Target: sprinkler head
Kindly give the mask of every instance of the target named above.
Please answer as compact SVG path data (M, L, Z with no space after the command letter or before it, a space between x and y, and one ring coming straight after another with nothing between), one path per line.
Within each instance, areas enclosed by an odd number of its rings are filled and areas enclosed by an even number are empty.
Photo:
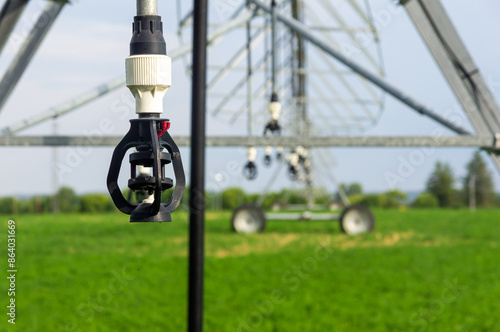
M278 95L276 93L272 93L271 100L269 106L269 111L271 116L271 120L266 126L264 130L264 136L266 136L269 132L273 135L281 135L281 128L278 122L281 113L282 107L278 99Z
M271 120L266 126L264 130L264 135L267 136L269 132L270 134L278 136L281 135L281 128L277 121L275 120Z
M243 169L243 174L248 180L252 180L256 179L258 172L257 173L257 168L254 162L249 161L245 166Z
M277 152L276 157L278 161L281 161L283 157L283 152L284 148L282 146L278 146L277 148Z
M271 156L272 154L272 150L273 150L271 146L266 146L265 151L264 163L266 166L270 166L272 162Z
M288 175L289 175L290 180L295 181L298 179L298 170L295 166L291 165L289 165Z
M272 163L271 156L269 155L265 155L264 159L264 163L266 166L270 166Z
M131 126L129 131L115 149L113 155L107 179L107 186L114 203L119 210L130 215L130 222L171 222L171 213L179 206L185 187L185 178L179 150L176 144L166 130L168 120L157 118L138 119L130 120ZM134 147L137 151L130 154L131 176L128 182L128 186L132 191L147 192L154 200L145 199L142 203L132 203L124 197L117 183L123 158L127 151ZM172 196L168 202L162 203L161 198L162 192L174 187L174 180L165 176L165 168L167 164L172 164L175 177L175 186ZM152 175L147 175L136 170L142 167L152 168Z
M136 99L136 112L140 118L130 120L131 126L129 131L115 149L113 155L107 179L108 190L116 207L122 212L130 215L130 222L168 222L172 220L171 213L179 206L185 187L185 178L179 149L168 132L170 125L168 120L160 118L163 108L163 100L166 93L171 84L171 58L166 55L166 45L163 35L163 24L159 15L149 15L139 12L134 18L132 39L130 43L130 55L126 60L126 84ZM131 191L144 193L146 197L141 203L131 203L130 199L125 199L118 185L118 179L123 158L128 150L132 148L136 150L130 156L131 176L127 183ZM172 164L175 177L175 187L169 202L161 202L163 192L174 187L174 180L165 176L165 166ZM146 172L143 168L149 168Z

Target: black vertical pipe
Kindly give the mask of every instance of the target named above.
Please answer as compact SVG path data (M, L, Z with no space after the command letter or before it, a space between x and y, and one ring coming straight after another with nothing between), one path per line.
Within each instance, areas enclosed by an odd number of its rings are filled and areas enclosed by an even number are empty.
M204 275L204 228L205 220L204 211L205 207L204 192L205 168L205 129L206 123L205 119L206 111L206 55L207 33L207 0L194 0L193 29L192 92L191 147L191 176L189 201L190 213L189 236L189 267L188 312L188 332L201 332L203 328L203 297Z
M271 31L272 39L271 44L273 45L271 46L272 52L272 95L277 94L276 78L277 64L277 49L276 44L277 34L276 27L277 23L276 8L277 4L275 0L272 0L271 5L271 19L272 33ZM277 100L273 100L271 101L275 101Z
M294 134L299 135L309 135L308 123L306 105L306 82L305 67L306 63L304 39L300 34L294 32L293 35L296 42L296 47L293 51L297 62L295 63L297 71L293 74L296 85L293 92L298 101L298 117L297 125L300 129ZM301 0L292 0L292 17L296 20L300 22L302 21L303 11L303 5Z
M252 136L252 126L253 122L252 118L253 100L252 77L253 73L252 64L252 52L251 48L252 44L251 23L251 19L247 21L246 29L247 31L247 108L248 106L247 120L248 124L247 125L248 136ZM247 7L250 11L250 3L251 2L247 1Z

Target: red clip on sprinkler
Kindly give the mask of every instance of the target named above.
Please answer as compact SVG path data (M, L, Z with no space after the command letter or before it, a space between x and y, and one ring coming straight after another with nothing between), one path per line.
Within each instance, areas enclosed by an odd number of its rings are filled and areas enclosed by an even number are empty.
M168 121L164 121L160 123L159 122L160 128L158 132L158 137L164 136L163 135L170 129L171 123Z

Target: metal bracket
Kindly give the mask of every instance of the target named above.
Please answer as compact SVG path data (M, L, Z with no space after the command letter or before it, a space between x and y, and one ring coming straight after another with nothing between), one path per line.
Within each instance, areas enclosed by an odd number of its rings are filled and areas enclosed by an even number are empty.
M494 137L494 141L493 148L491 152L498 156L500 156L500 133L496 133Z

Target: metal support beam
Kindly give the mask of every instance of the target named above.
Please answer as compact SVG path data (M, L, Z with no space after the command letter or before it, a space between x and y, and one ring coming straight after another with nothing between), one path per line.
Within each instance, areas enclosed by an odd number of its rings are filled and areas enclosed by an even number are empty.
M368 52L368 48L360 42L359 38L354 31L349 29L349 23L344 20L344 19L337 9L335 5L331 1L327 0L321 0L320 2L328 13L329 12L332 18L333 16L340 26L350 37L357 47L364 55L373 66L378 69L381 74L382 71L380 66L375 58ZM366 20L366 24L370 24L371 20Z
M0 133L3 134L15 133L46 121L55 117L67 114L92 101L118 89L118 88L126 86L125 77L108 82L92 90L78 96L69 101L34 116L22 120L8 127L1 129ZM244 23L251 18L251 15L244 15L227 22L226 24L210 34L207 49L215 45L222 35ZM181 46L180 48L174 50L169 54L173 61L181 58L192 51L192 43Z
M247 33L247 43L246 47L247 57L247 96L246 94L247 102L247 133L249 137L253 135L252 129L253 121L252 117L253 105L253 96L252 77L253 73L252 68L252 29L251 20L249 20L246 27ZM247 4L250 5L248 1L247 0Z
M201 332L203 328L203 303L204 281L204 251L205 217L205 152L206 130L206 74L207 52L207 28L208 0L194 0L193 27L193 53L192 62L193 66L192 89L191 146L191 177L189 194L190 221L189 226L189 279L188 302L188 332Z
M263 29L259 29L255 34L250 37L251 41L250 45L246 45L240 48L230 60L225 65L221 67L219 71L211 80L207 85L207 90L209 90L217 84L226 74L232 70L237 69L235 66L244 58L244 56L249 54L250 50L260 42L265 36L265 32ZM243 69L247 72L248 67ZM248 21L247 24L248 25L250 21Z
M2 53L3 49L7 42L15 26L23 12L29 0L7 0L4 5L0 12L0 54Z
M39 17L30 34L16 56L15 59L8 69L0 83L0 113L2 108L24 72L52 25L60 13L66 2L61 2L49 1Z
M42 113L27 118L1 130L0 133L6 135L13 134L38 124L50 119L53 119L66 114L95 100L125 85L124 79L120 77L111 82L97 87L73 99Z
M272 93L275 94L277 93L277 74L277 68L278 48L276 44L277 40L277 5L276 0L272 0L271 5L270 14L271 12L271 41L272 67L271 71L272 77L271 75L272 87Z
M276 13L277 19L292 30L301 35L307 40L342 63L380 88L400 101L421 114L429 117L458 134L467 135L471 135L470 131L457 125L431 110L422 103L411 97L383 78L374 74L357 63L348 58L316 36L308 27L294 19L278 13ZM270 14L272 9L265 4L258 0L250 0L259 8Z
M267 220L278 221L288 221L292 220L301 221L336 221L340 220L340 215L332 213L320 213L302 212L304 213L297 212L293 213L292 211L288 213L266 213L265 216ZM307 205L304 205L305 209L307 209Z
M300 145L309 148L342 147L474 147L492 150L500 151L500 136L496 139L490 136L483 137L471 136L446 136L424 137L398 136L344 136L324 137L312 136L308 137L286 136L272 137L256 136L252 137L240 136L208 136L206 140L206 147L222 147L261 146L277 145L289 148L294 148ZM116 146L122 138L121 136L90 137L86 136L0 136L0 146L9 147L40 147L63 146L88 146L103 147ZM177 136L173 138L179 147L187 147L191 145L189 136Z
M227 92L225 96L216 106L211 113L215 116L217 115L242 87L247 83L248 77L245 77L238 82L239 83L234 84L232 88L228 94ZM272 56L272 51L270 50L256 63L254 63L253 72L255 72L262 69L266 66L268 58ZM280 38L277 42L277 47L289 41L284 38ZM267 79L264 85L267 89ZM266 91L262 91L263 94Z
M294 33L292 40L292 50L293 68L298 70L292 74L293 94L295 101L295 110L297 113L295 131L295 135L309 135L310 125L310 121L308 117L307 109L306 70L306 53L304 40L301 35ZM293 18L300 22L303 18L303 9L304 3L300 0L292 0L291 6Z
M478 135L485 135L500 134L500 107L492 94L479 70L440 1L436 0L413 0L407 2L405 6L410 16L434 58L476 130ZM500 155L490 154L499 170L500 170Z
M466 112L479 135L493 134L500 132L500 109L466 47L455 28L444 8L439 0L414 0L406 3L405 6L410 16L446 79Z

